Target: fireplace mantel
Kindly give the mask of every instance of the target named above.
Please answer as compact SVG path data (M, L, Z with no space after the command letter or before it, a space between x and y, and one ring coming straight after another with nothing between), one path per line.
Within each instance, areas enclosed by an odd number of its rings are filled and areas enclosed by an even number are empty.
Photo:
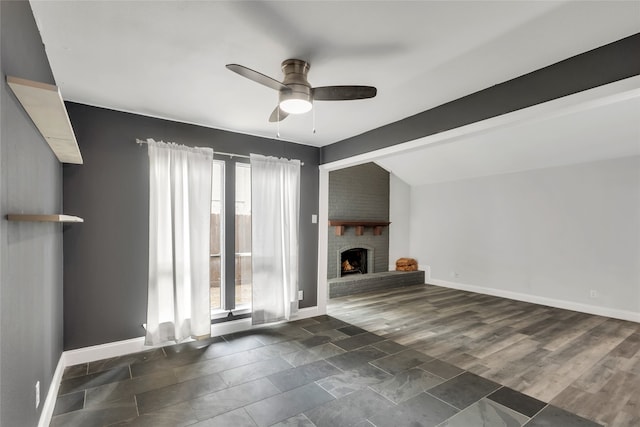
M329 220L329 226L335 226L335 236L343 236L345 227L355 227L355 235L359 236L363 235L364 229L366 227L373 227L373 234L377 236L382 234L382 228L387 226L391 223L387 221L374 221L352 220Z

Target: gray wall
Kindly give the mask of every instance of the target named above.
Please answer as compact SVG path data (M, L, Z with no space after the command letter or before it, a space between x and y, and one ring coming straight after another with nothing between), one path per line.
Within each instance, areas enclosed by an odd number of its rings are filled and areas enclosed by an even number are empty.
M430 265L432 278L453 282L620 310L640 313L640 182L640 156L413 187L411 201L411 250L419 259L420 263ZM600 293L598 298L589 297L592 289Z
M144 334L141 325L146 319L148 260L148 161L146 146L139 146L134 140L150 138L194 146L209 146L218 151L242 154L254 153L300 159L306 164L301 168L300 285L305 297L299 306L308 307L317 305L317 224L311 224L311 216L318 213L318 148L256 137L71 103L67 107L84 160L84 165L64 167L64 203L66 212L85 218L85 222L68 230L65 235L64 348L71 349L138 337Z
M329 199L328 216L330 220L374 220L389 221L389 173L374 163L365 164L329 172ZM369 272L382 272L388 270L389 256L389 227L384 227L381 236L374 236L372 228L366 228L362 236L355 236L355 227L347 227L343 236L335 236L334 227L328 227L328 252L327 279L339 277L339 271L337 267L337 253L339 249L348 246L359 246L366 245L374 248L374 270Z
M4 81L7 74L48 83L54 81L29 4L25 1L0 1L2 81L1 85L0 152L0 421L1 426L36 426L62 350L62 267L63 225L50 223L7 222L7 213L60 213L62 209L62 167ZM41 405L35 409L35 381L41 382Z
M528 107L640 74L640 33L620 40L502 83L384 126L321 148L321 163L327 163L413 140Z

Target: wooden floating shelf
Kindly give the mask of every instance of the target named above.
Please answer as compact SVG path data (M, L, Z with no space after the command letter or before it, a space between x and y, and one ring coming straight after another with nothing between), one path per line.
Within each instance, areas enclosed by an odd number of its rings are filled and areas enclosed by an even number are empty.
M68 115L63 99L57 86L11 76L7 76L6 81L27 113L61 163L83 164L83 160Z
M329 220L329 226L335 226L335 236L343 236L345 227L355 227L355 235L359 236L363 235L365 227L373 227L373 234L377 236L382 234L382 228L387 226L391 223L387 221L369 221L347 220Z
M8 214L6 218L10 221L44 222L69 223L80 223L84 222L83 218L75 216L59 214L42 215L34 214Z

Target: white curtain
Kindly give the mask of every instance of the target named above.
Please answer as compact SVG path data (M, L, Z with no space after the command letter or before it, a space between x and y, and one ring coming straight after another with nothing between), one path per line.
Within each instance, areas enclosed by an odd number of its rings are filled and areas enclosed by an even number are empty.
M193 148L170 143L158 142L148 139L150 181L149 230L149 271L146 345L155 345L168 341L180 341L189 337L210 336L209 253L211 182L213 150L209 148Z
M298 270L299 197L300 187L300 161L281 159L251 154L252 228L252 324L260 324L289 319L291 314L297 310Z

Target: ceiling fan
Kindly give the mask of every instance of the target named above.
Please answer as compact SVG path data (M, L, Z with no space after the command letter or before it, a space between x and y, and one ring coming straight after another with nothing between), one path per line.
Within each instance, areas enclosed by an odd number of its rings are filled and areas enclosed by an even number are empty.
M269 122L277 122L283 120L290 114L302 114L311 110L314 101L331 101L352 100L372 98L376 96L377 88L370 86L336 86L312 87L306 78L311 65L305 61L296 59L287 59L281 64L284 75L284 80L280 82L270 77L238 64L227 64L227 68L246 78L278 91L279 95L279 102L269 118Z

